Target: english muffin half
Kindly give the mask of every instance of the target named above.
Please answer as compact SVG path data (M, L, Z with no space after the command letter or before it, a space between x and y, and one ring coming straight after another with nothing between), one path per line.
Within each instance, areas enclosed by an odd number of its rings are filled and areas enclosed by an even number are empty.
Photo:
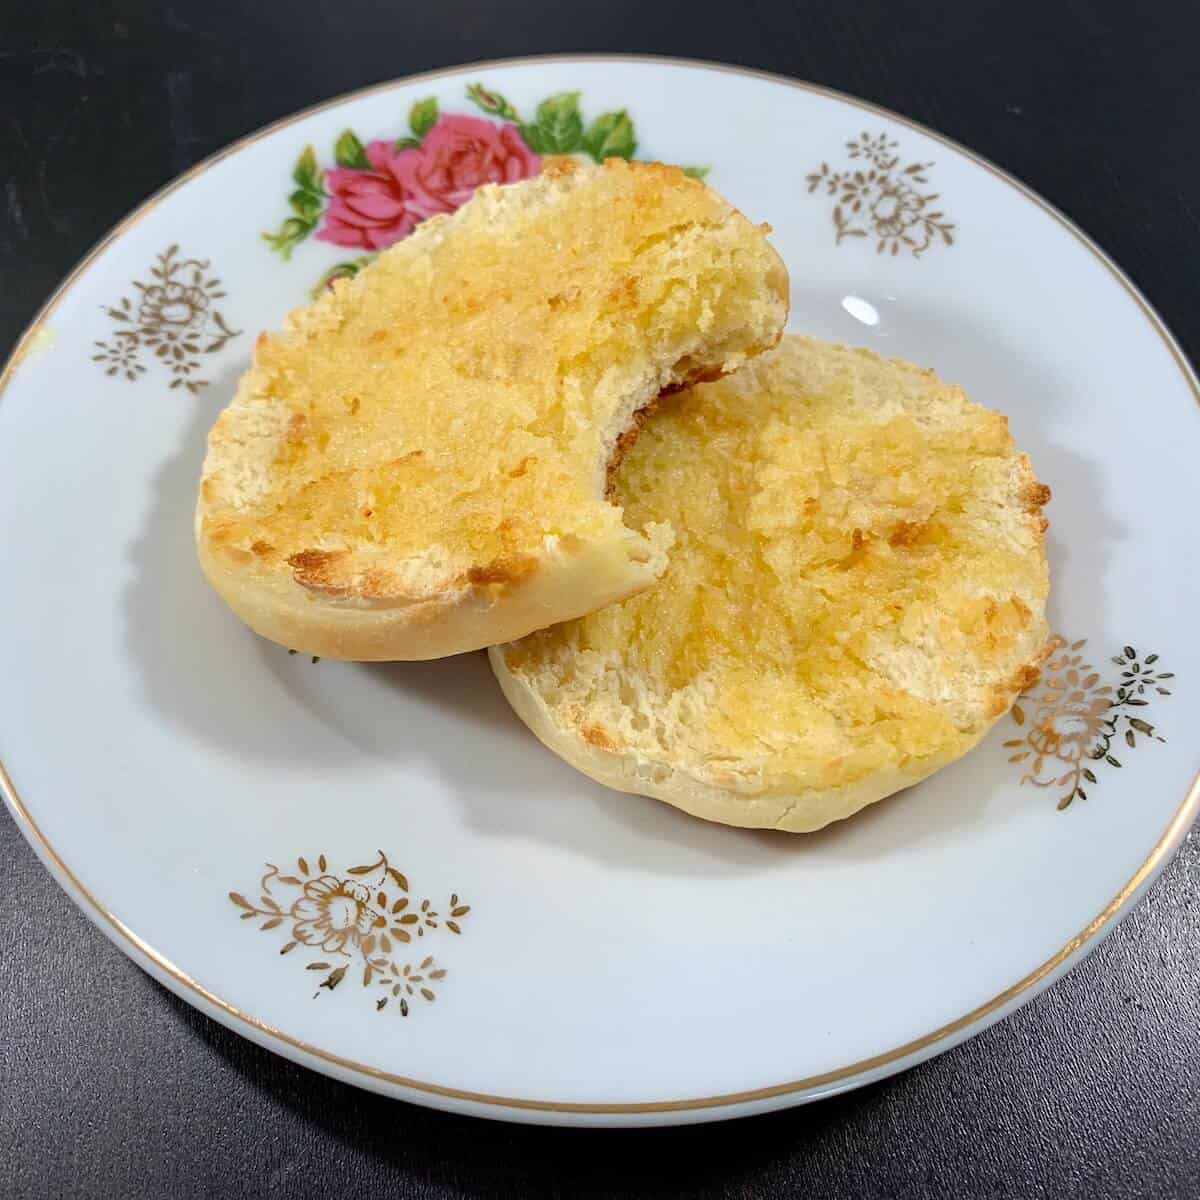
M777 341L787 314L787 274L764 233L708 187L672 167L611 160L601 168L558 164L527 183L484 187L458 212L429 220L356 276L289 316L282 333L260 335L251 368L210 434L196 514L197 551L206 576L234 611L258 633L295 649L331 657L368 660L432 658L511 639L636 593L664 570L670 533L659 524L623 523L621 509L606 499L607 471L633 440L641 411L666 389L730 372Z
M1033 678L1048 648L1043 504L1050 496L1012 440L1004 417L980 406L927 370L859 350L792 336L734 377L689 388L662 404L614 475L614 498L634 525L670 525L676 533L669 569L653 588L620 603L490 651L492 665L513 708L548 747L594 779L617 789L657 797L701 817L738 826L814 831L925 777L972 748Z

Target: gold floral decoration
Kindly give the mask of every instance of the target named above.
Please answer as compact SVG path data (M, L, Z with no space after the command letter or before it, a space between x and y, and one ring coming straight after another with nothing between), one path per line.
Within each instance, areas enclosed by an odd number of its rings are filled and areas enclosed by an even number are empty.
M96 341L92 359L100 364L106 375L134 382L147 372L145 360L170 374L172 389L183 388L195 395L209 383L196 374L203 367L199 355L215 354L242 331L232 329L215 305L227 295L218 279L210 273L208 260L181 257L176 244L157 256L145 280L132 281L133 295L124 297L104 310L116 327L110 339Z
M300 947L332 957L308 960L305 970L326 972L313 997L336 990L352 969L361 968L361 987L378 989L375 1011L382 1011L390 1005L404 1018L410 1014L410 998L432 1003L447 972L432 955L423 955L418 962L407 961L402 948L443 928L458 936L471 909L453 892L443 910L434 908L431 899L410 899L408 879L379 850L377 861L333 873L323 852L313 860L297 858L295 872L285 874L269 862L259 884L257 904L238 892L227 893L245 921L261 920L260 931L285 929L287 940L278 953L285 956Z
M902 166L897 142L884 131L874 136L865 131L846 144L849 160L860 160L861 165L833 171L826 161L807 176L809 195L821 190L835 199L831 214L837 245L849 238L875 238L877 253L896 255L905 250L917 258L938 241L948 246L954 244L954 226L936 204L940 194L925 190L933 163L914 161Z
M1003 745L1014 752L1008 760L1015 764L1029 763L1020 783L1059 790L1058 810L1066 809L1075 799L1088 799L1086 787L1099 784L1097 769L1123 767L1113 748L1122 741L1131 751L1148 741L1166 741L1146 718L1155 696L1170 697L1173 673L1161 670L1157 653L1141 657L1131 645L1110 660L1120 670L1117 682L1108 682L1084 657L1085 638L1068 645L1059 639L1039 678L1025 691L1010 712L1016 725L1028 728L1024 736L1006 741Z

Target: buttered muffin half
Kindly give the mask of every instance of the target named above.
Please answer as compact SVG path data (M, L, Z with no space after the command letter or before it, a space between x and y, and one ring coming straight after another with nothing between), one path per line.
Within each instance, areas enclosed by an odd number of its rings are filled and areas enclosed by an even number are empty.
M663 403L613 476L614 498L634 526L670 526L676 535L668 570L653 588L623 602L490 651L493 667L513 708L548 747L591 777L620 790L657 797L703 818L739 826L814 831L927 776L971 749L1035 675L1048 647L1043 505L1050 495L1013 443L1005 418L974 403L929 371L862 350L791 336L732 378L691 387Z
M206 576L235 612L258 633L295 649L332 657L368 660L431 658L509 640L631 595L651 584L665 567L670 532L659 523L626 520L606 495L610 469L632 443L642 412L662 391L732 371L777 341L787 314L787 273L765 233L709 188L673 167L611 160L601 168L559 163L527 183L484 187L458 212L428 220L356 276L289 316L281 333L260 335L250 369L211 432L196 514L197 549Z

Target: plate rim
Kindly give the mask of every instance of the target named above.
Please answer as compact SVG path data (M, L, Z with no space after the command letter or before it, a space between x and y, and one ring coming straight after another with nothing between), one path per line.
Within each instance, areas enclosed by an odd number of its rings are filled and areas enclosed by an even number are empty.
M1116 926L1169 861L1200 813L1200 770L1196 774L1181 804L1145 860L1103 909L1067 943L1024 977L963 1015L899 1046L826 1072L745 1091L677 1100L602 1103L543 1100L478 1092L418 1080L350 1059L295 1037L242 1010L208 990L135 933L93 895L55 850L21 799L4 763L0 760L0 792L18 828L55 879L82 911L121 951L186 1002L212 1016L234 1032L297 1062L380 1092L398 1087L418 1094L412 1100L487 1116L547 1122L555 1117L694 1116L690 1119L719 1119L724 1109L775 1101L800 1103L862 1084L919 1063L992 1025L1021 1003L1028 1002L1092 951ZM569 53L507 57L463 63L373 83L335 96L279 118L240 137L167 182L129 212L91 247L48 297L14 345L0 372L0 399L55 308L100 255L162 201L207 170L251 144L318 113L373 94L474 70L569 63L632 64L685 68L747 76L831 99L915 130L979 166L1044 211L1095 256L1133 300L1169 352L1196 401L1200 404L1200 380L1168 326L1126 272L1071 218L1014 175L954 139L897 112L830 87L755 68L694 58L635 54Z

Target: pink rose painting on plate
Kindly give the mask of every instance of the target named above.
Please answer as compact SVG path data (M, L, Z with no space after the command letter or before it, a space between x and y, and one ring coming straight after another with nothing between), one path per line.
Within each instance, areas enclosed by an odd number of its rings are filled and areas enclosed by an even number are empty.
M375 251L406 236L420 220L441 212L451 212L465 202L480 183L511 183L537 174L542 160L525 143L514 124L498 125L478 117L447 115L439 117L420 145L397 150L386 140L371 141L362 151L369 167L336 167L325 172L325 187L330 200L316 238L338 245Z
M633 121L625 110L604 112L585 124L578 92L559 93L539 103L533 120L525 120L505 97L476 83L467 88L467 97L485 116L441 112L435 96L413 103L407 118L409 132L397 138L376 138L365 143L350 128L342 132L334 146L335 166L321 167L312 146L305 147L292 172L294 188L288 199L290 213L277 230L262 236L285 260L307 239L357 251L359 256L335 264L323 273L314 292L338 279L357 274L378 252L407 236L422 220L458 209L484 183L513 183L537 175L549 156L583 156L599 163L610 157L633 158L637 145ZM685 168L692 176L703 177L706 168Z
M400 156L387 141L378 140L366 145L364 153L370 168L336 167L325 171L324 185L330 200L315 238L337 245L372 250L384 248L410 233L419 219L411 203L411 195L404 186L397 167Z

